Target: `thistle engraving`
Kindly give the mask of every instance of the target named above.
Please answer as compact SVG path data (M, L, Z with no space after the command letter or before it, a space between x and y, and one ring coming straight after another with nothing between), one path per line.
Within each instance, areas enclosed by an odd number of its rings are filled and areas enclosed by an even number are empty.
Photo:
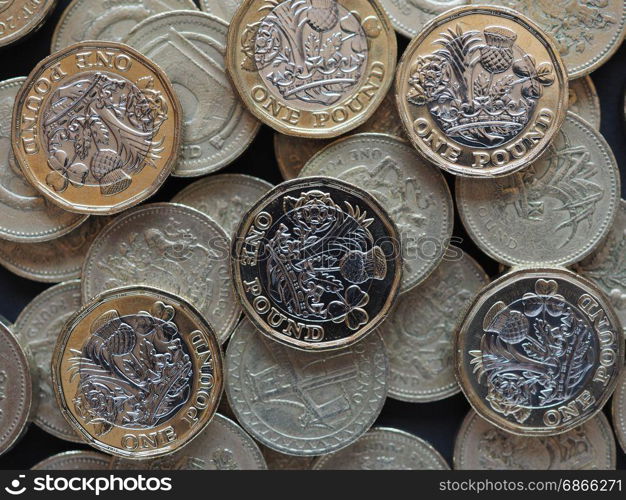
M43 131L47 141L49 174L46 178L47 186L58 192L63 192L71 185L78 188L86 185L99 187L102 194L106 196L115 195L127 189L132 184L132 176L140 172L147 166L156 167L154 163L163 151L162 141L154 141L162 123L168 119L168 107L161 93L155 90L152 78L143 78L134 83L118 76L100 72L91 74L80 74L59 88L52 96L44 112Z
M93 426L95 433L99 436L107 434L114 426L135 429L151 428L168 419L189 399L193 370L188 350L174 321L175 309L171 306L159 301L154 304L150 312L143 311L133 315L120 316L116 309L106 312L96 319L91 326L91 335L81 350L73 350L72 366L69 370L70 380L79 377L77 391L73 401L76 412L85 423Z
M582 390L594 364L595 339L592 326L584 314L558 293L558 285L555 281L539 279L535 285L535 293L529 293L507 305L500 301L494 304L485 315L483 322L483 334L479 350L470 351L471 364L479 382L487 386L487 399L493 410L507 417L511 416L521 424L530 416L531 410L564 403L574 397Z
M497 26L490 26L481 31L464 31L458 24L455 29L442 32L434 44L441 47L428 55L418 57L413 65L409 81L410 89L406 97L408 102L416 106L426 106L430 114L445 133L447 137L467 146L481 148L491 148L504 144L519 134L532 117L538 101L543 96L543 88L552 85L555 78L552 64L548 62L537 62L517 44L517 34L508 28Z

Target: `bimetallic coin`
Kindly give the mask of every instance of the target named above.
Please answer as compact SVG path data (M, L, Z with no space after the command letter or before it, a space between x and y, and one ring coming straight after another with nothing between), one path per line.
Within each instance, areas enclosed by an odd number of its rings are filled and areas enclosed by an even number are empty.
M200 0L200 7L203 11L213 15L227 22L230 22L243 0Z
M474 411L470 412L464 420L455 442L454 459L454 468L461 470L613 470L616 466L616 454L615 439L609 423L605 416L600 413L586 423L567 432L554 436L529 437L512 434L492 425L477 415Z
M381 411L387 392L388 363L383 340L377 332L351 347L330 352L304 352L284 346L259 334L248 320L244 320L237 328L228 346L226 360L226 389L229 400L240 424L258 441L275 451L296 456L314 456L332 452L349 445L369 429Z
M56 6L56 0L0 0L0 47L8 45L33 33L40 28Z
M393 428L378 427L371 430L350 446L340 451L318 458L314 464L313 469L318 470L448 470L449 467L444 458L427 442L409 433Z
M613 306L620 319L623 327L626 332L626 201L622 199L619 205L617 215L607 237L598 249L576 267L578 272L591 279L608 295Z
M17 338L5 323L0 320L0 456L12 448L24 433L31 418L32 413L36 410L36 405L33 399L33 390L37 375L31 371L32 361L28 349L23 349L20 345Z
M298 456L289 455L275 451L265 446L261 445L261 449L267 464L268 470L311 470L311 469L316 457Z
M84 259L93 240L110 219L106 217L98 217L94 216L69 233L57 239L45 242L28 244L5 241L0 238L0 264L15 274L30 280L47 283L57 283L75 279L80 277Z
M227 339L240 317L241 310L236 300L229 271L229 252L230 238L218 224L208 216L190 207L168 203L156 203L138 207L119 216L101 232L91 246L84 262L82 277L82 296L85 303L104 291L126 286L135 285L152 286L179 295L192 303L212 326L221 343Z
M554 38L571 80L588 74L603 64L611 57L621 44L626 30L626 3L622 0L604 0L600 1L578 0L565 3L546 0L469 0L474 4L489 4L512 8L536 22L543 30Z
M192 207L213 218L226 232L229 236L233 234L244 214L273 187L270 183L258 178L241 174L221 174L207 177L193 183L181 191L172 199L172 203L177 203Z
M429 402L444 399L459 392L460 388L456 380L453 359L453 339L465 310L478 291L489 282L489 278L476 261L459 249L452 246L443 261L424 283L399 297L398 302L389 317L378 329L385 341L390 362L389 395L395 399L411 402Z
M24 243L31 243L52 240L66 234L85 221L87 217L67 212L49 202L34 189L24 178L15 160L12 149L10 121L6 120L0 124L0 239ZM6 118L11 116L16 96L20 88L27 79L20 77L0 82L0 115Z
M556 435L580 426L599 412L612 393L624 361L624 337L618 318L602 292L591 282L567 270L556 269L521 269L510 272L487 286L474 301L455 340L455 362L459 384L476 412L492 424L514 434L533 436Z
M614 429L622 450L626 453L626 372L623 372L620 377L613 396L612 407L612 417Z
M129 31L142 21L153 15L174 10L198 10L193 0L116 0L112 2L93 2L93 0L73 0L64 11L53 34L51 46L51 52L55 52L75 43L91 40L103 40L117 42L123 42ZM215 0L221 2L224 0Z
M397 229L389 216L378 202L365 191L339 180L326 177L310 177L285 182L271 191L248 212L236 231L231 250L232 275L236 291L246 314L259 330L279 342L304 350L323 350L344 347L360 340L384 320L399 290L402 273L401 253Z
M481 6L455 8L435 18L410 43L398 67L396 78L396 94L400 115L411 141L424 156L440 167L456 175L472 177L491 177L514 172L534 161L548 146L564 120L568 97L567 75L555 44L531 21L511 10Z
M264 457L255 441L233 421L219 414L215 415L204 431L182 450L170 455L160 458L142 461L114 458L111 463L111 468L118 470L266 470L267 466Z
M173 453L187 444L203 430L213 417L223 389L221 349L212 328L195 308L175 295L155 289L135 286L106 292L85 306L66 323L55 348L52 361L52 374L57 400L66 419L94 447L112 455L137 459L152 458Z
M275 132L274 137L274 149L277 162L282 175L285 180L296 178L308 160L325 147L332 143L332 139L310 139L299 137L293 137ZM397 110L394 92L390 90L383 101L369 120L354 131L356 133L370 132L391 135L405 139L406 135Z
M256 135L261 124L246 110L236 94L226 74L224 59L228 26L225 22L202 12L179 11L161 14L151 17L135 27L124 41L158 63L171 80L182 105L183 115L183 144L179 159L173 174L184 177L204 175L215 171L231 163L245 151Z
M574 113L585 120L597 130L600 130L601 118L601 110L599 97L592 79L588 76L584 77L578 78L569 82L569 99L568 110Z
M619 205L620 182L618 165L609 146L599 132L572 113L568 113L564 124L546 154L525 170L498 179L457 179L457 204L462 221L469 235L483 251L499 262L510 266L541 265L569 265L581 260L595 249L609 232Z
M96 452L86 451L70 451L57 454L46 459L33 466L31 470L38 470L59 471L70 470L85 471L89 470L96 471L108 470L110 467L111 458L104 454Z
M166 75L155 63L128 46L111 42L85 42L70 46L46 58L38 64L20 90L14 107L12 123L13 149L22 171L29 182L53 203L70 212L101 215L117 213L137 204L154 194L169 175L177 159L181 142L182 113L180 104Z
M358 127L370 117L384 98L392 83L397 51L395 34L387 17L377 0L306 0L295 2L291 0L273 1L245 0L231 22L228 37L226 62L233 82L246 106L263 122L283 134L313 138L331 138Z
M357 134L336 141L310 159L300 173L300 177L315 176L325 176L334 177L361 188L375 196L398 227L402 247L403 271L400 293L406 292L422 282L441 262L452 235L454 214L453 201L447 184L441 172L423 160L411 145L398 138L381 134Z
M78 443L84 442L62 415L55 398L50 366L52 353L65 322L81 308L80 280L76 280L57 285L46 290L33 299L19 315L14 326L14 330L19 339L27 345L33 356L38 372L38 407L33 422L42 429L58 438Z
M385 11L389 16L392 23L397 32L410 39L416 36L422 29L425 25L435 17L452 8L470 4L468 0L380 0Z

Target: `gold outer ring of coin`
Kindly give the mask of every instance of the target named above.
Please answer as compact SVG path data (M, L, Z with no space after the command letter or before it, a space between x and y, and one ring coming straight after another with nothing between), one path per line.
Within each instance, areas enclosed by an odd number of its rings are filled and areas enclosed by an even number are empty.
M564 433L588 421L603 409L604 405L613 393L618 381L619 374L624 364L624 336L619 319L610 304L608 297L591 281L563 267L544 268L524 267L516 267L494 280L480 291L466 310L464 319L454 341L454 356L455 374L463 393L473 409L480 417L497 427L513 434L525 436L550 436ZM519 425L500 416L487 404L486 398L479 396L465 375L468 369L464 367L466 355L462 350L460 344L472 321L472 314L476 314L484 304L493 299L498 292L509 287L518 279L533 279L543 282L549 286L549 280L554 280L558 274L563 281L572 280L577 282L575 286L592 294L592 300L600 299L600 307L609 319L611 325L616 326L614 334L616 338L616 352L612 351L614 355L612 367L615 363L617 372L613 374L601 390L599 399L592 394L594 409L585 415L583 419L571 417L562 419L550 429L546 427L525 427L521 422ZM595 324L597 314L592 318L589 312L587 319ZM559 413L555 405L544 408ZM478 376L478 368L474 367L474 375ZM595 332L598 336L602 332ZM520 294L519 299L524 300ZM612 330L606 330L612 334Z
M495 177L509 174L523 168L541 155L549 145L553 136L560 128L564 120L569 97L567 73L555 42L540 29L535 23L511 9L500 7L476 6L464 6L447 11L429 22L409 44L398 65L396 76L396 97L399 113L409 138L421 154L436 165L454 175L470 177ZM528 33L527 37L543 46L547 53L556 78L547 88L556 85L557 89L556 95L551 97L555 108L540 107L540 96L532 115L521 131L496 147L475 147L463 144L453 139L449 139L428 110L411 112L410 106L419 107L408 102L409 82L415 63L415 57L422 43L429 39L429 45L435 45L434 30L469 16L494 16L493 23L481 23L485 29L513 31L509 28L497 26L497 17L504 19L508 25L520 27ZM497 59L497 49L480 55L492 72L490 76L494 81L504 62ZM524 153L515 150L515 155L506 149L513 151L519 139L528 132L540 137L530 151L524 145ZM511 48L510 68L514 66L514 54ZM456 34L440 33L441 36L460 36ZM415 123L419 120L419 133L415 131ZM436 151L426 144L437 144ZM438 57L434 52L425 57ZM470 86L476 87L473 78ZM420 108L426 108L425 103ZM463 35L469 36L467 31ZM545 97L546 91L541 94Z
M51 364L53 384L58 405L65 418L92 447L115 456L133 459L155 458L172 453L196 438L211 420L217 409L223 390L223 355L217 338L211 326L191 304L173 294L158 289L141 286L130 286L105 292L87 304L66 322L55 347ZM163 344L164 334L150 343L155 353L167 353L172 356L187 352L192 371L186 397L180 396L173 409L150 426L145 423L134 427L99 418L97 411L102 390L91 390L87 396L81 391L82 407L88 414L81 419L75 402L78 398L82 364L86 362L85 371L103 371L98 362L112 352L134 356L138 335L133 327L129 327L136 340L129 341L128 328L111 330L111 321L129 316L150 318L151 330L145 335L167 326L170 338L173 328L180 343L177 350L171 340ZM181 355L174 365L175 378L169 386L169 390L182 380L180 363L187 364ZM111 334L106 338L93 334L102 332ZM87 345L90 358L83 356ZM88 398L95 398L96 410ZM122 379L121 386L131 385ZM146 325L137 321L140 328Z
M329 105L319 104L319 109L307 109L289 106L295 101L278 98L267 88L259 74L256 62L246 54L241 42L253 43L259 25L276 2L266 1L263 8L254 13L249 12L263 2L256 0L244 0L230 23L227 46L226 63L232 82L246 106L261 122L286 135L321 139L337 137L365 123L373 114L384 99L393 81L397 52L397 40L391 22L378 0L332 0L359 22L365 36L368 48L367 66L357 88L342 99ZM360 100L361 109L353 111L349 106L361 93L369 99L364 105ZM316 31L323 31L327 13L316 12L318 19ZM301 24L297 29L305 29ZM243 69L246 65L252 69ZM276 108L280 108L279 112L275 113Z
M177 160L182 142L182 107L171 83L166 74L153 62L134 49L122 43L100 41L86 41L69 46L40 61L23 84L17 97L12 116L12 148L23 175L39 192L53 203L68 211L82 214L111 215L136 205L155 194L171 173ZM105 147L95 154L90 165L68 159L67 153L60 149L59 154L65 154L65 164L61 155L53 157L63 166L54 168L49 164L50 157L41 137L43 114L52 97L61 87L60 82L75 82L80 75L91 73L122 78L136 86L140 80L153 97L153 105L164 104L167 115L152 136L148 138L137 135L137 130L129 131L124 123L117 127L122 141L128 135L121 147L127 151L130 158L127 163L133 163L132 176L124 171L129 183L121 179L122 190L104 193L103 189L109 186L108 181L102 183L105 177L122 169L116 162L123 162L118 152ZM85 180L93 170L98 170L98 176L104 173L97 185L86 185ZM73 167L81 168L80 174L69 173ZM24 137L24 130L33 136ZM25 110L34 116L26 116ZM166 102L161 102L163 94Z
M9 23L27 19L28 22L8 36L0 36L0 47L3 47L30 36L40 29L44 24L53 11L57 4L57 0L45 0L37 2L29 2L32 10L33 5L40 4L27 14L20 12L23 8L26 12L28 6L25 1L11 1L6 7L8 12L2 14L0 21L4 26L5 29L16 29L11 27ZM8 17L7 14L13 14ZM35 9L40 9L38 12Z

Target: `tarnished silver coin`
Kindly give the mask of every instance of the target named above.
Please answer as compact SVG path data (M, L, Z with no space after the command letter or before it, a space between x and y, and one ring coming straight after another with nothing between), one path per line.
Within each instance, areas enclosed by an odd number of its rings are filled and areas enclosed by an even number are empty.
M609 146L599 132L572 113L568 113L563 126L546 153L537 161L525 169L505 177L490 179L457 178L457 203L461 218L469 235L483 251L496 260L507 265L569 265L581 260L597 247L610 229L619 205L620 182L618 166Z
M36 31L42 26L57 4L57 0L2 0L0 3L0 47L3 47L30 35Z
M496 280L482 290L472 304L455 339L455 361L458 379L464 393L477 413L491 423L509 432L529 436L543 436L563 433L583 424L599 412L613 392L624 361L624 337L618 318L603 294L591 281L565 269L517 269Z
M273 187L270 183L258 178L241 174L222 174L209 176L193 183L181 191L173 198L172 202L189 206L198 210L213 218L226 232L229 236L233 234L245 213L264 195Z
M135 27L124 41L158 63L172 82L183 107L183 146L179 160L172 175L186 177L203 175L216 171L232 162L246 150L256 135L261 123L246 110L233 89L226 73L224 60L228 27L224 21L201 12L178 11L153 16Z
M333 452L349 445L369 429L381 411L387 392L388 362L382 337L375 332L351 347L329 352L304 352L285 346L260 334L247 319L238 326L228 346L226 360L226 389L229 400L240 424L258 441L272 449L289 455L312 456Z
M261 449L267 464L268 470L311 470L311 469L316 457L300 456L289 455L275 451L265 446L261 445Z
M52 353L65 322L81 308L81 288L79 279L54 286L46 290L34 298L24 309L17 318L14 327L15 334L28 346L33 356L38 372L38 406L33 422L42 429L58 438L78 443L84 442L64 418L57 404L52 384L51 365Z
M575 79L569 82L569 97L568 110L578 115L592 125L596 130L600 130L601 118L601 110L599 97L591 77L587 76Z
M477 415L474 411L470 411L464 420L455 442L454 461L454 468L463 470L611 470L616 468L616 454L615 439L609 423L605 416L601 413L581 426L556 436L529 437L515 435L494 426Z
M620 376L613 396L612 405L612 417L614 429L622 450L626 453L626 372L623 372Z
M118 0L93 2L93 0L73 0L65 9L59 21L52 37L51 52L55 52L75 43L90 40L101 40L117 42L122 42L132 28L145 19L153 15L174 10L197 10L195 3L191 0Z
M200 7L203 11L213 15L229 23L230 21L241 4L242 0L200 0Z
M29 351L21 346L17 338L5 323L0 320L0 456L12 448L24 433L31 418L32 413L36 410L36 403L33 399L33 391L36 380L36 374L32 372L33 364Z
M449 9L470 4L468 0L380 0L383 8L390 18L395 30L399 33L410 39L417 35L421 30L430 20Z
M255 441L238 425L231 420L219 414L215 414L212 420L202 432L181 450L169 455L151 460L134 460L115 458L111 461L111 468L119 470L263 470L267 468L264 457Z
M64 471L74 470L79 471L97 471L108 470L110 467L111 458L103 453L88 451L70 451L54 455L44 460L33 466L31 470Z
M445 460L434 447L425 441L409 433L397 429L380 427L372 429L350 446L340 451L318 458L313 466L314 470L448 470L449 466Z
M623 327L626 332L626 202L623 198L620 202L618 212L608 236L597 250L577 266L577 271L594 281L609 297L613 306L619 317Z
M47 283L58 283L79 278L85 256L93 240L110 219L102 216L94 216L67 234L54 240L37 243L21 243L5 241L0 239L0 264L19 276L35 281Z
M67 212L48 201L33 187L28 183L21 172L13 154L11 142L11 122L7 119L0 124L0 238L21 243L33 243L55 239L71 231L86 220L87 216ZM17 93L26 79L20 77L0 82L0 116L11 117Z
M82 276L82 295L84 303L107 290L133 285L151 286L178 295L192 303L211 325L221 343L227 339L240 316L241 310L235 297L229 271L229 252L230 238L218 224L208 216L190 207L169 203L157 203L146 205L127 211L112 221L94 241L85 259Z
M440 400L461 392L455 377L453 349L453 339L464 312L478 290L489 282L489 278L477 262L458 248L451 246L448 255L424 283L399 297L398 302L389 317L378 329L385 341L390 363L389 395L395 399L411 402L427 402Z
M453 230L453 201L447 184L440 170L424 161L410 144L401 139L387 135L366 133L353 135L333 142L308 161L298 177L319 176L335 177L364 189L378 199L397 226L402 246L403 272L400 293L406 292L424 280L441 262Z

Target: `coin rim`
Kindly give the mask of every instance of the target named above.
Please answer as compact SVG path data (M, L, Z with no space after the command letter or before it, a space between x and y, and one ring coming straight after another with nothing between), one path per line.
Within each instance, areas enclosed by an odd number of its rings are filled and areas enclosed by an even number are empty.
M4 37L0 37L0 47L5 47L18 41L23 40L29 37L39 30L46 22L54 10L57 4L57 0L43 0L47 3L39 13L39 18L36 22L24 25L20 30L13 32L10 36Z
M623 452L626 453L626 374L626 370L623 370L619 377L614 393L611 408L611 413L613 424L614 432L621 447Z
M38 462L29 469L32 470L47 470L44 468L58 460L79 458L86 459L90 459L98 462L102 462L106 463L106 467L102 469L95 469L98 470L108 470L110 466L111 457L110 457L103 453L95 451L85 450L73 450L69 451L61 452L48 457ZM63 468L65 469L54 469L57 470L76 470L74 469Z

